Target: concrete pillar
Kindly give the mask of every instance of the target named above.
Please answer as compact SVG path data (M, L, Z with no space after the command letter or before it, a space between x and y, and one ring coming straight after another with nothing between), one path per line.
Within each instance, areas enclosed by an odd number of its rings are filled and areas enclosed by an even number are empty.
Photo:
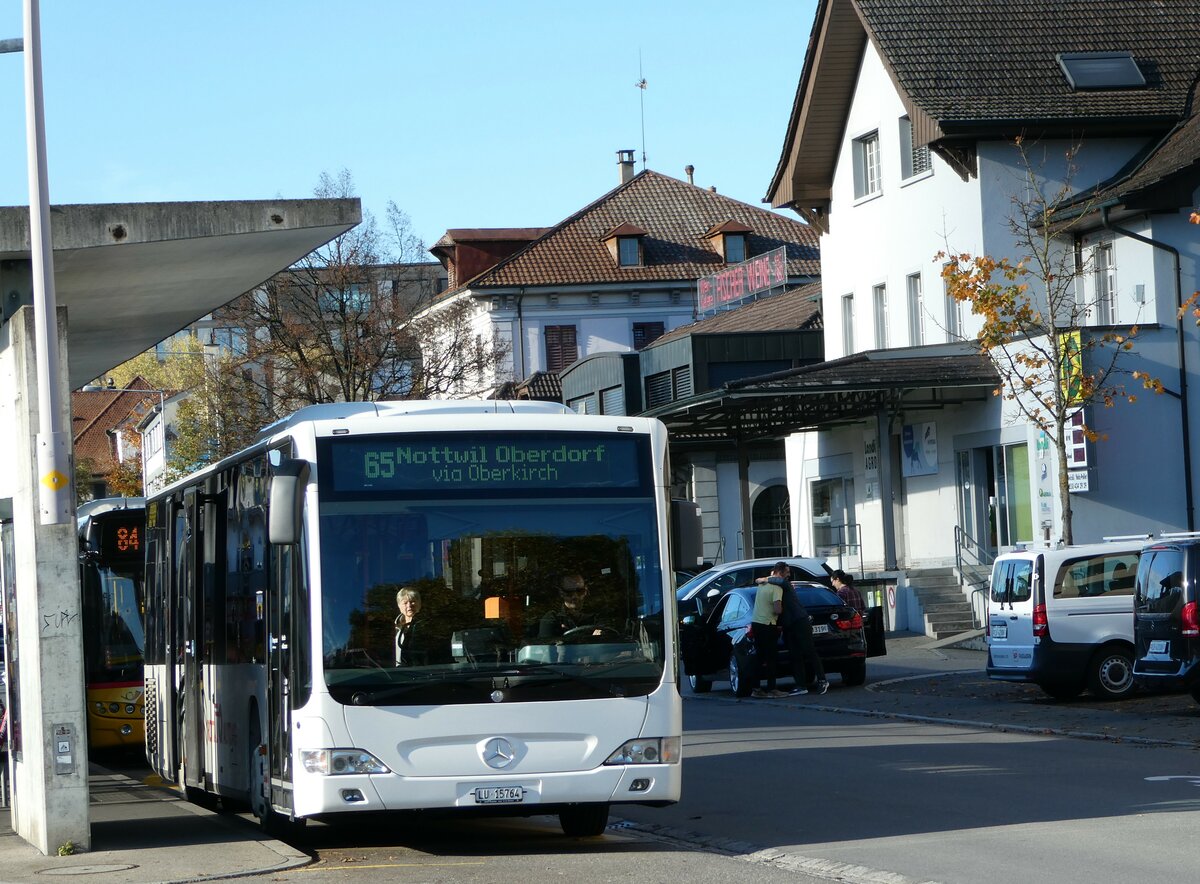
M81 600L74 519L69 525L40 525L35 440L39 424L36 390L34 310L22 306L7 324L9 338L0 375L0 424L16 430L11 459L16 610L7 622L16 624L9 655L15 660L16 672L8 672L10 696L16 700L14 728L19 728L19 743L12 746L12 824L16 832L44 854L53 855L69 840L77 850L90 850L89 806ZM63 427L70 427L65 308L57 309Z

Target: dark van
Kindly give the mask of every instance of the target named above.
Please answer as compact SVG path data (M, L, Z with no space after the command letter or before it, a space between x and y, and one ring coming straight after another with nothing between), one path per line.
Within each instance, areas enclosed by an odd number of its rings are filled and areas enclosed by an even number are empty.
M1189 534L1177 536L1166 535L1145 545L1139 560L1135 588L1134 611L1135 654L1134 675L1139 683L1150 689L1186 689L1200 703L1200 618L1198 614L1197 563L1200 556L1200 535Z

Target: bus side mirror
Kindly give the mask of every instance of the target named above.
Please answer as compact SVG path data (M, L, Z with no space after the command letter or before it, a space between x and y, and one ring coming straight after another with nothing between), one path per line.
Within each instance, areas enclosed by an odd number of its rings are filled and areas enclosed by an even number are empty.
M673 567L677 569L692 570L703 560L703 544L700 506L696 503L685 499L671 499L670 526Z
M270 489L268 534L271 544L284 545L296 543L300 540L302 503L309 472L308 462L302 460L284 459L273 470Z

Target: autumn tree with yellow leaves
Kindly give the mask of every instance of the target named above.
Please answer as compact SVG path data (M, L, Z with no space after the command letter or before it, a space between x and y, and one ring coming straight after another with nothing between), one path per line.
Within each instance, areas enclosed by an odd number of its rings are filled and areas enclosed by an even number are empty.
M1014 145L1020 153L1024 180L1015 188L1008 225L1015 246L1013 258L945 251L938 254L948 295L965 304L983 321L977 337L980 352L991 361L1001 380L994 394L1010 403L1035 427L1052 439L1057 461L1058 494L1061 510L1060 537L1065 544L1072 544L1072 504L1068 481L1068 427L1076 412L1095 406L1112 407L1120 401L1135 402L1137 388L1163 393L1161 381L1124 365L1134 346L1138 325L1119 330L1094 328L1099 303L1084 282L1095 269L1089 254L1074 247L1088 208L1075 203L1068 212L1062 208L1074 192L1070 185L1078 146L1068 149L1063 183L1050 186L1031 161L1029 147L1019 138ZM1091 442L1104 439L1084 420L1083 432Z

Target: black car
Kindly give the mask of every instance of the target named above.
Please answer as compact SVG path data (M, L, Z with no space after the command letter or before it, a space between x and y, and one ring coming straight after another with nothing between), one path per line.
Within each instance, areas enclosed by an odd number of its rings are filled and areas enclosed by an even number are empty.
M684 668L693 692L702 693L711 690L713 679L727 673L734 695L741 697L748 696L755 686L751 683L753 658L733 648L746 636L750 624L757 587L742 587L726 592L707 613L685 617L680 629L681 654ZM792 582L812 620L814 645L827 673L839 672L844 684L854 686L865 683L867 650L862 616L843 602L831 589L816 583ZM781 637L777 676L789 679L792 673L789 653Z
M1200 589L1197 584L1200 573L1200 537L1191 536L1184 538L1159 540L1146 545L1141 552L1136 575L1134 605L1134 678L1143 688L1185 689L1200 703Z

